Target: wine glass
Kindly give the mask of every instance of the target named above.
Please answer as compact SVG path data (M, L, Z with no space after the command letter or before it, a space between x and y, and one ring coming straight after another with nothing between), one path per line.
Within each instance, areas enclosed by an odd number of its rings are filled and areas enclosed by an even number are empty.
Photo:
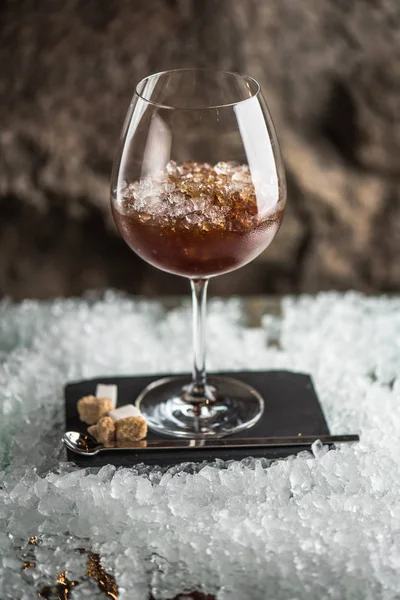
M194 363L192 380L183 376L167 377L152 383L142 392L136 402L147 421L149 428L162 434L192 438L221 437L251 427L262 416L264 400L257 391L243 382L229 377L207 376L205 366L205 329L206 295L209 278L234 270L250 262L272 242L282 222L286 200L285 176L278 142L267 106L256 79L237 73L204 69L178 69L147 76L137 85L125 122L114 162L111 187L111 203L114 219L123 238L133 251L158 269L189 278L192 290Z

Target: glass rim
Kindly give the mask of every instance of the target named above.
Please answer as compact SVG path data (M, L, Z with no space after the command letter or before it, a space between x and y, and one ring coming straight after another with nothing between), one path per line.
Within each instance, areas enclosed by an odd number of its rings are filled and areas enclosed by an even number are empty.
M221 109L238 105L257 97L260 93L261 89L260 83L254 78L248 75L238 72L219 69L187 67L189 68L185 68L169 69L154 73L142 78L135 86L135 95L148 104L160 108L170 110L198 110ZM255 84L256 89L255 93L248 97L240 100L228 103L194 107L175 106L167 104L164 104L147 99L138 89L140 85L156 77L169 74L187 72L187 71L198 72L206 72L224 75L234 75L254 84Z

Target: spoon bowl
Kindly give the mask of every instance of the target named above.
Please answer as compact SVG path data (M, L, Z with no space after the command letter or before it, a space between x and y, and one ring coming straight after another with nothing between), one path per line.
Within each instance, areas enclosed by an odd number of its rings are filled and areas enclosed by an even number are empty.
M63 441L66 447L76 453L83 455L96 455L104 446L100 444L91 436L87 434L83 434L75 431L67 431L63 437Z

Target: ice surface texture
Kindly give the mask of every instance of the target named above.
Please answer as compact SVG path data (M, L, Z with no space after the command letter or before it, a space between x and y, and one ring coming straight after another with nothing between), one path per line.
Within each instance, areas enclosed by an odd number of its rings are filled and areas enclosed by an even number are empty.
M181 466L162 472L156 468L80 470L67 462L59 441L63 428L62 385L71 380L102 375L189 370L190 318L188 305L165 314L160 304L107 293L103 299L68 300L45 303L29 301L16 306L4 301L0 306L0 445L2 468L0 479L0 599L36 599L36 589L56 582L56 574L65 571L71 581L84 575L87 557L76 550L82 547L100 553L105 569L115 575L120 598L127 599L168 598L188 588L214 592L219 600L270 599L394 599L400 597L400 299L368 298L355 294L328 294L284 300L282 318L264 317L262 328L247 329L238 300L210 302L209 369L288 369L311 372L333 433L361 431L361 444L325 453L323 448L273 463L249 460L231 465ZM93 580L87 579L71 593L71 599L104 597ZM29 536L39 536L40 546L28 545ZM21 573L22 561L37 563Z
M125 183L120 195L118 210L127 215L138 215L141 222L155 221L160 225L164 224L170 227L172 223L183 220L189 229L213 226L230 230L234 229L247 230L283 208L276 189L276 181L253 184L252 176L247 165L233 162L220 162L213 166L207 163L190 162L178 164L170 160L165 170L145 177L133 183Z

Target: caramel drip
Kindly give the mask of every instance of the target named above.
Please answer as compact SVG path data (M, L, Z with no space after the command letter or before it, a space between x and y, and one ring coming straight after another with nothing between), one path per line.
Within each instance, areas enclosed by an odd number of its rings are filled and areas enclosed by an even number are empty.
M85 553L88 557L88 562L86 572L86 577L90 577L96 581L100 590L107 596L114 600L118 600L118 589L115 579L111 574L107 573L101 562L99 555L83 549L79 549L81 554ZM72 589L80 585L84 578L74 581L70 581L66 576L66 570L57 575L56 586L45 586L38 590L38 596L50 600L69 600ZM29 566L35 566L35 563L30 563Z
M70 581L66 576L65 570L57 575L56 584L55 586L45 586L38 591L38 596L46 599L47 600L69 600L71 590L81 582L77 581Z
M87 576L93 578L97 583L100 590L105 594L114 600L117 600L118 596L118 590L115 578L111 574L107 573L101 562L100 555L90 552L87 552L88 556Z

